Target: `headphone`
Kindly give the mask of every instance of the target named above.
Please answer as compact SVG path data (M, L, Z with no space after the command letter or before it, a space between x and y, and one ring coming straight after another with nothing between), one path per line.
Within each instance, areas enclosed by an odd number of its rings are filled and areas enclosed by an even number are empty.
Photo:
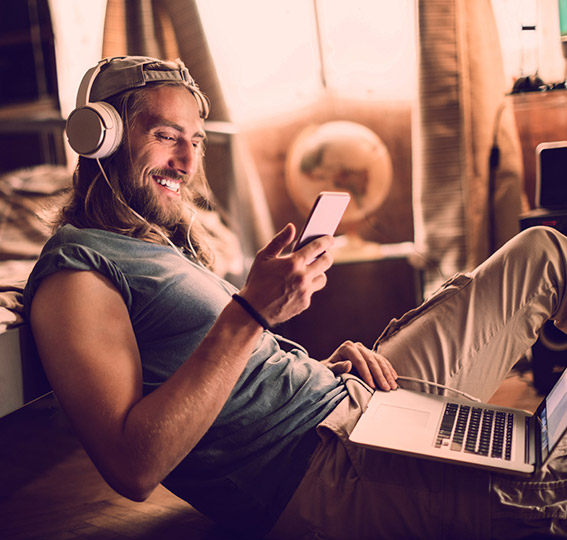
M102 100L129 89L142 87L149 83L160 81L178 82L186 86L197 100L204 119L208 113L208 100L201 93L186 67L179 59L173 62L166 62L153 58L141 56L116 56L103 59L97 65L86 72L81 82L77 96L76 107L69 115L66 125L67 139L72 149L80 155L92 159L98 159L108 157L117 150L122 140L124 128L121 116L113 106L104 101L91 102L91 92L96 79L103 70L104 76L97 87L98 97ZM146 69L150 64L154 67Z
M104 101L90 102L90 93L95 80L103 67L117 57L102 59L96 66L88 70L82 80L77 96L76 107L70 114L66 123L67 139L72 149L80 155L92 159L98 159L107 157L116 151L122 139L123 133L123 123L119 114L113 106Z

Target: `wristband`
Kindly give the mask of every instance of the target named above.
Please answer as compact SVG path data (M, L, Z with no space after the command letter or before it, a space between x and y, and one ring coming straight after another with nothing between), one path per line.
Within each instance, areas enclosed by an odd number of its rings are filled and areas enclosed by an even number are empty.
M270 328L270 326L266 320L256 311L246 299L236 293L231 296L248 314L266 330Z

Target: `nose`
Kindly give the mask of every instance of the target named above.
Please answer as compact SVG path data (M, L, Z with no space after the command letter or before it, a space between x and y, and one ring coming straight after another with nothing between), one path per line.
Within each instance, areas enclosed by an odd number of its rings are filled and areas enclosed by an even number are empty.
M178 143L170 158L168 165L173 169L182 174L189 176L193 175L197 168L199 157L198 148L189 142Z

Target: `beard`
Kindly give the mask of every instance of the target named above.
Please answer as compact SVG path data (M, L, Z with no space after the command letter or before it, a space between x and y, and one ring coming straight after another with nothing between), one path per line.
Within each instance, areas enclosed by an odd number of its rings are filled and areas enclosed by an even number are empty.
M145 174L141 171L131 170L126 175L122 174L124 195L129 206L146 219L148 222L163 228L172 229L182 221L186 213L181 197L160 197L152 175L184 180L179 174L174 171L156 168L149 171Z

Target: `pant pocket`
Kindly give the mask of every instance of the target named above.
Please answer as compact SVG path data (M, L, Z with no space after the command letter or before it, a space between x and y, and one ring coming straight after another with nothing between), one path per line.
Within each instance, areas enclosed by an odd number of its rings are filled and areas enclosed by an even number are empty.
M419 306L407 312L399 319L393 318L375 342L373 347L374 351L380 344L393 336L402 328L406 326L420 316L426 313L434 307L446 301L470 284L473 278L469 274L458 273L448 280L434 293Z

